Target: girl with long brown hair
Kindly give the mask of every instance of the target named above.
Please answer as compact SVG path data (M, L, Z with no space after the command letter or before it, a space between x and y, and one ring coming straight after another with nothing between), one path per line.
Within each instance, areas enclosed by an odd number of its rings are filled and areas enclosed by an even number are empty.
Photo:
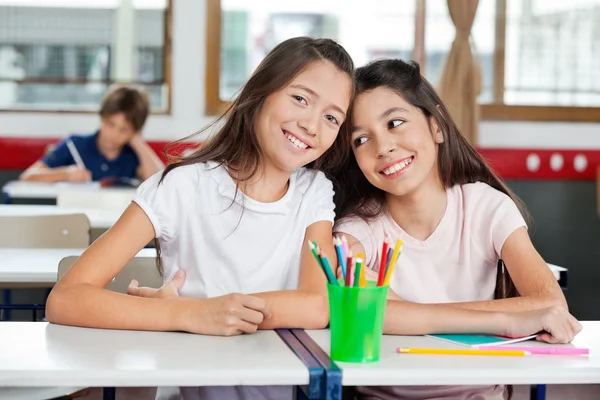
M329 317L325 280L306 243L307 238L318 241L329 254L335 255L331 239L334 211L332 184L319 169L334 167L348 150L338 135L353 97L353 63L347 52L333 40L299 37L282 42L271 51L257 68L221 120L218 131L193 154L180 159L140 185L132 203L113 227L90 246L54 288L47 301L47 319L53 323L114 329L177 330L203 334L234 335L266 329L291 327L313 329L326 327ZM159 290L141 290L133 285L129 296L108 291L104 288L152 238L158 239L161 267L166 284ZM184 388L184 398L290 398L292 392L265 388L208 388ZM321 156L327 152L329 165L322 165Z
M462 136L433 88L421 75L418 65L397 60L379 60L358 69L355 74L357 94L345 132L346 142L354 154L337 173L334 180L337 221L333 231L345 234L354 253L363 252L371 280L376 280L381 258L382 244L386 235L394 242L398 238L403 240L402 251L390 281L390 298L386 310L383 333L413 335L440 333L484 333L518 337L540 333L538 340L554 343L568 343L581 329L579 322L568 313L565 298L552 273L530 241L525 220L520 211L521 203ZM357 388L362 398L372 399L502 399L506 388L498 386Z

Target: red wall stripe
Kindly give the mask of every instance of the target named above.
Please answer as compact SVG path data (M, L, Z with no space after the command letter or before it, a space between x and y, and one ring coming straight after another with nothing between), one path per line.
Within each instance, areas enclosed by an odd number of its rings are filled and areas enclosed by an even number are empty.
M0 137L0 170L20 170L25 169L43 156L48 146L58 143L61 139L59 138L24 138ZM151 147L160 157L165 162L164 152L165 146L170 142L166 141L149 141L148 143ZM176 155L188 149L196 147L197 143L183 143L175 147L170 153Z
M583 149L579 150L547 149L485 148L479 148L479 152L495 171L504 179L551 180L596 180L596 170L600 164L600 150ZM44 153L47 146L58 142L60 138L24 138L0 137L0 169L22 170L38 160ZM149 141L148 143L159 156L164 160L163 150L169 141ZM185 143L173 150L173 154L179 154L187 149L197 147L196 143Z

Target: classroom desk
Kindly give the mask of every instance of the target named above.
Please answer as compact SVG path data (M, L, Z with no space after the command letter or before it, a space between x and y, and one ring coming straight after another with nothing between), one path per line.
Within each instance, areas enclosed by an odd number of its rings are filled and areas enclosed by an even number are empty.
M208 386L257 385L288 385L296 386L309 384L309 370L275 331L260 331L254 334L231 337L206 336L175 332L152 332L92 329L64 326L38 322L1 322L0 327L0 387L57 387L64 386L89 387Z
M430 355L401 355L395 351L399 347L460 348L456 345L424 336L401 336L383 335L381 347L381 358L379 362L367 364L357 364L327 361L331 363L330 369L340 368L341 372L341 386L437 385L548 384L600 384L600 321L584 321L582 330L573 341L574 346L590 349L590 356L570 356L536 355L523 357L473 356ZM328 359L330 344L329 330L310 331L292 330L300 341L316 355L320 353ZM533 341L527 342L526 346L551 346ZM337 388L341 397L341 387Z
M33 182L15 181L11 181L2 186L2 192L5 203L10 203L11 200L16 198L49 200L56 199L59 190L63 189L67 189L71 187L86 188L95 189L100 188L98 184L93 182L87 183L79 183L77 184L64 182L56 183Z
M3 203L8 204L12 203L14 199L35 200L46 202L55 202L60 193L71 192L98 192L120 194L127 194L131 195L135 192L135 188L121 187L112 187L102 188L99 182L84 182L80 183L60 182L53 183L37 182L12 181L5 184L2 188Z
M90 208L68 207L58 207L54 205L0 205L0 216L41 216L56 215L79 214L85 214L89 220L92 229L97 229L106 230L112 227L120 217L122 212L114 210L105 210Z
M0 288L9 286L13 288L18 286L39 287L53 287L57 280L58 270L58 265L63 258L70 256L80 256L85 249L26 249L0 248ZM156 257L156 249L150 248L146 248L137 253L136 257Z

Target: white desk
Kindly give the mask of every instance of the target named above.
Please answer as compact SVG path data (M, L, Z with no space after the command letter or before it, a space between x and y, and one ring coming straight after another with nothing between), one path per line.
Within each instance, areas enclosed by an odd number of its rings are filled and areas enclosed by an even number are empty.
M79 192L86 191L98 191L120 193L132 193L136 190L134 188L120 187L115 187L101 188L100 183L96 182L71 183L67 182L48 183L40 182L12 181L5 184L2 188L3 195L9 198L43 199L48 200L56 199L59 193L69 191Z
M525 357L469 356L397 354L397 347L430 348L460 348L450 343L422 336L396 336L384 335L382 339L380 362L368 364L335 363L343 370L342 385L349 386L438 385L478 385L511 384L575 384L600 383L600 321L582 322L584 327L581 333L574 339L573 346L590 348L590 357L577 356L534 355ZM329 329L319 331L307 331L310 337L328 354L330 350ZM525 343L529 346L548 346L534 341Z
M305 366L278 336L274 331L260 331L255 334L230 337L219 337L170 332L149 332L90 329L31 322L1 322L0 327L0 386L23 387L65 386L88 387L210 386L251 385L304 385L309 383L309 372Z
M12 181L5 184L2 188L3 194L9 198L49 199L56 199L59 190L71 188L83 188L96 190L100 188L100 186L97 182L83 183L69 183L65 182L55 183Z
M24 249L0 248L0 287L5 283L18 283L35 284L41 287L51 287L57 282L58 268L59 262L64 258L70 256L80 256L85 249ZM144 248L135 257L156 257L156 249Z
M78 214L85 214L89 220L92 229L102 229L106 230L112 227L120 217L122 212L113 210L103 210L91 208L67 207L59 207L52 205L0 205L0 216L40 216L55 215Z

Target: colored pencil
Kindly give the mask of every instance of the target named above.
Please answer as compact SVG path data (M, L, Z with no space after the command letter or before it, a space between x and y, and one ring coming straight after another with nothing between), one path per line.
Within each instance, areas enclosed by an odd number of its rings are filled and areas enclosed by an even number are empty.
M531 355L531 353L524 351L496 350L461 349L443 349L421 348L398 348L397 351L398 353L409 354L428 354L461 355L483 355L506 356L526 356Z
M320 255L324 268L326 274L332 285L339 286L339 283L335 275L332 271L332 269L327 257L325 253L321 250Z
M362 266L363 260L362 253L358 253L355 262L354 280L353 285L354 283L354 287L359 287Z
M384 281L386 269L388 248L388 238L386 234L384 240L382 249L380 266L379 271L378 277L377 286L382 286Z
M347 271L346 260L344 256L343 251L341 240L337 237L335 238L334 239L334 246L336 250L339 262L341 268L344 281L346 280Z
M341 236L342 250L343 248L344 257L347 258L350 250L349 249L349 245L345 236L345 235L342 234Z
M401 248L402 244L402 240L398 239L396 243L392 257L390 261L390 264L387 271L386 270L386 275L384 281L384 285L389 285L389 282L393 273Z
M386 260L385 273L387 273L392 255L393 251L393 247L389 247L387 253Z
M328 272L322 260L319 255L317 250L318 248L316 244L309 240L308 242L309 246L310 249L314 257L321 268L325 274L329 283L332 284L337 284L337 281L333 275L333 274L330 269L328 274ZM332 278L333 276L333 280L332 282Z
M352 252L350 250L347 255L346 265L347 271L345 279L345 285L351 287L353 284L353 276L352 272L353 260Z
M359 287L362 288L366 287L367 285L365 273L365 268L367 267L363 264L361 269L360 272L360 276Z
M478 349L485 350L504 350L521 351L525 351L534 354L561 355L589 355L589 349L585 348L572 348L542 347L524 347L502 346L478 346Z

